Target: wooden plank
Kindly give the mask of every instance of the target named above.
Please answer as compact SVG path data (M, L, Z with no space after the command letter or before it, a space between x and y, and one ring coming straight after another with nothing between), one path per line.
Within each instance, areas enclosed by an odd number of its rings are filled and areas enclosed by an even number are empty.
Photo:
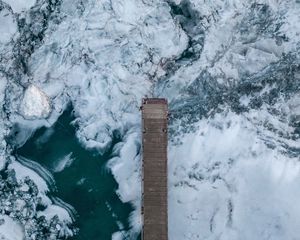
M155 151L155 149L147 149L143 148L143 152L144 156L149 157L153 156L151 157L158 159L166 159L167 155L167 150L166 150L159 152Z
M142 194L143 204L142 202L143 210L143 235L142 233L143 240L168 240L168 212L167 199L168 195L167 182L167 144L168 138L167 128L168 108L166 99L150 98L152 99L143 99L142 110L142 116L143 134L142 138L143 148L143 184L142 188L143 190Z
M165 124L167 125L168 120L166 118L158 119L152 119L144 118L143 121L145 124L154 123L161 124Z

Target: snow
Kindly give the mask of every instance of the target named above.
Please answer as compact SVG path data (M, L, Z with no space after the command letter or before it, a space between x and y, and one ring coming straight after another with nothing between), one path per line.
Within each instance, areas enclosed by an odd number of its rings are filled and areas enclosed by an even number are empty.
M13 220L13 219L6 215L0 215L0 238L4 240L23 240L24 238L24 231L21 225L17 222ZM5 222L2 222L3 221Z
M4 10L0 11L0 30L1 34L0 39L0 44L3 45L9 42L17 31L17 25L13 15L6 9L2 9ZM2 46L1 47L2 49Z
M20 110L25 119L32 119L47 118L49 115L51 110L50 101L48 97L42 90L37 87L33 85L31 85L25 90L23 99L21 103Z
M300 20L300 7L299 9L300 3L296 1L295 0L293 7L289 8L289 11L285 11L284 19L283 24L280 29L282 33L286 34L288 40L286 44L283 44L285 51L285 52L294 51L298 48L296 47L299 42L300 31L300 27L299 24L297 24Z
M73 12L62 22L52 34L47 35L44 43L32 56L29 62L29 67L33 76L33 84L38 83L48 96L53 99L52 104L54 109L59 109L63 101L71 100L79 127L77 135L80 140L87 148L97 149L102 153L111 142L112 136L112 129L124 130L130 126L135 125L139 120L137 115L141 98L146 95L151 95L152 82L148 74L156 75L161 67L160 63L162 59L175 56L184 50L187 40L183 31L174 23L167 6L154 3L147 5L138 1L131 1L147 11L138 19L131 23L116 21L114 10L109 11L105 4L94 0L92 4L87 4L84 16L78 16ZM70 12L68 3L62 5L62 12ZM114 7L121 3L117 1L112 1ZM154 34L154 29L160 29L159 34ZM164 16L162 20L157 14ZM147 25L141 23L148 20ZM69 99L64 98L67 94Z
M299 97L285 92L284 81L292 88L295 81L299 81L298 61L300 36L299 23L299 3L293 0L281 1L272 0L216 1L195 0L185 1L175 0L176 4L188 5L194 13L190 18L183 16L173 17L168 3L156 0L148 1L128 0L78 1L64 0L61 5L57 15L46 20L48 24L41 44L32 52L26 63L29 72L16 81L0 75L0 102L6 100L5 113L0 112L0 161L2 166L9 154L4 138L13 123L18 123L24 129L29 127L28 136L37 128L44 125L51 126L71 101L76 119L78 140L86 147L104 153L112 143L114 130L121 135L122 141L115 146L113 158L109 161L108 166L119 185L117 192L122 202L130 202L136 207L129 220L134 233L141 231L140 206L140 143L140 114L138 110L142 96L159 96L168 98L171 109L176 118L170 122L170 128L174 133L170 134L169 159L169 188L170 240L198 239L246 239L298 239L300 211L294 203L300 196L298 188L300 179L299 172L299 139L296 134L297 126L293 124L294 118L299 119ZM5 32L0 41L6 46L0 50L5 53L12 51L11 39L15 37L17 29L13 15L7 10L1 10L0 15L0 30ZM30 176L38 185L42 193L46 193L48 186L39 175L13 161L10 167L15 169L18 177ZM181 54L188 46L190 40L198 40L198 56L180 62ZM41 8L38 1L5 1L11 5L14 12L28 11L34 4ZM260 77L256 87L262 89L244 94L239 87L244 82L251 84ZM48 202L47 214L55 211L64 219L67 213ZM274 68L283 66L288 59L290 70L283 78ZM71 156L67 156L56 165L57 172L63 170L70 162ZM247 108L245 112L235 113L228 109L237 102ZM253 107L253 99L265 97L267 103ZM4 69L17 68L11 61L0 66ZM184 31L179 19L186 18L188 27ZM196 106L207 107L214 105L204 114ZM270 94L275 91L279 95L273 103ZM121 239L121 231L113 234L113 239ZM214 104L214 94L221 100ZM22 96L22 88L30 83ZM228 95L233 98L231 102L225 100ZM186 120L192 114L194 122ZM290 53L295 57L284 60ZM14 58L12 53L6 59ZM203 31L203 35L194 33ZM10 76L8 69L6 76Z
M32 7L36 2L36 0L2 0L5 2L10 5L14 13L20 13L26 11Z
M300 192L297 186L300 182L300 169L297 158L291 159L265 146L264 142L254 133L255 126L244 117L230 113L217 116L213 119L200 121L196 131L181 138L182 142L180 146L170 145L169 168L169 187L170 191L169 204L170 239L214 239L218 237L222 239L266 239L270 236L274 239L296 239L299 233L298 223L297 219L300 213L300 209L292 204L299 197ZM291 191L291 196L287 193Z
M48 186L45 180L39 175L34 171L24 166L18 162L17 161L13 161L13 163L9 166L10 168L15 170L16 174L16 176L19 181L25 179L26 175L27 176L34 181L38 188L39 192L43 198L43 199L45 203L49 203L49 201L51 200L47 199L46 194L49 190Z
M299 24L298 15L300 17L298 4L293 1L273 1L263 0L258 3L255 1L215 1L208 4L203 1L191 1L192 5L204 19L209 19L201 25L205 24L205 37L200 58L191 64L183 66L176 71L175 74L168 78L164 91L159 94L166 97L171 101L178 97L186 88L186 86L193 82L198 77L201 72L206 71L215 79L221 79L226 84L231 84L230 81L236 82L240 81L243 77L253 75L258 73L269 66L270 64L278 61L282 55L295 50L299 43ZM266 24L265 29L259 29L259 24L255 23L256 19L251 13L251 10L256 3L260 6L268 5L273 12L274 18L274 22L270 22L270 26ZM278 38L274 37L273 29L266 28L280 23L283 23L277 33L280 36L290 35L288 41L278 41Z
M141 181L140 177L141 175L139 170L140 168L140 156L138 155L139 147L139 140L141 137L139 131L136 129L132 129L124 138L124 142L120 144L115 146L114 152L117 156L113 158L109 161L108 165L117 182L120 183L117 192L122 202L131 202L135 207L135 211L131 214L130 218L131 232L140 232L142 224L141 219L141 211L140 213L141 206L140 197L136 197L141 195Z
M60 219L64 219L66 221L71 222L72 220L67 210L59 206L52 204L53 205L49 205L43 212L40 212L39 216L44 216L47 218L45 219L50 219L54 217L56 214L59 218Z
M19 159L24 165L14 160L8 167L15 170L18 181L21 181L28 177L34 181L38 188L38 193L41 199L43 204L48 208L38 213L39 216L44 216L49 219L56 215L62 220L67 222L71 222L73 216L70 216L70 211L69 213L67 209L68 205L63 202L59 199L55 200L55 203L52 202L47 195L49 191L49 187L54 189L54 182L53 178L49 172L41 166L33 161L28 160L24 159ZM58 204L62 206L58 206Z

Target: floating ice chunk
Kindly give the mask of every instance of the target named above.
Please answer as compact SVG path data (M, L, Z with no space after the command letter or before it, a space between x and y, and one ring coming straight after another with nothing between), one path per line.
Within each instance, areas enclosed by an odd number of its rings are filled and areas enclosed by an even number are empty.
M54 164L53 171L56 172L60 172L64 170L66 168L67 168L73 163L74 159L73 157L72 159L72 152L68 154L61 159L60 159Z
M35 119L46 118L50 115L51 109L50 102L48 97L42 90L37 87L33 85L30 85L25 91L23 99L21 103L20 110L24 118L29 119Z
M78 181L77 182L76 184L78 185L82 185L86 180L86 178L82 178Z
M19 224L7 215L0 215L0 239L5 240L23 240L24 238L24 233L22 228L20 224Z
M115 232L112 236L112 240L122 240L124 236L124 233L121 231L117 232Z
M12 9L15 13L19 13L23 11L25 11L31 8L36 2L36 0L5 0L3 1L10 5Z

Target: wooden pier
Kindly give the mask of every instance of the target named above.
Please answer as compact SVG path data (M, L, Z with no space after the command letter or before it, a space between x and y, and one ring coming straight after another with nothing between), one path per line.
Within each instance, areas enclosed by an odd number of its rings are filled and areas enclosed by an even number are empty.
M167 170L167 149L168 135L167 131L168 113L168 107L167 100L156 98L143 99L142 106L142 126L143 160L142 205L143 225L142 240L168 240L168 209Z

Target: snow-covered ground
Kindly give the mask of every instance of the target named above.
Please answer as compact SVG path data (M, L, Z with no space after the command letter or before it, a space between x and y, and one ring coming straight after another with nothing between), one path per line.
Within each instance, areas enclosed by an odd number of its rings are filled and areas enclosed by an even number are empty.
M3 109L0 113L0 167L16 171L16 177L22 177L25 171L18 171L20 164L11 159L12 144L6 141L8 135L20 144L28 139L34 130L41 126L51 126L71 101L78 126L77 137L86 148L95 149L102 153L111 145L114 130L120 133L123 141L114 147L114 158L107 164L119 185L118 193L122 201L133 203L136 208L130 219L133 234L140 231L140 114L138 110L142 96L166 97L169 101L171 113L169 155L169 200L170 240L197 239L262 239L297 239L299 235L299 208L294 204L300 196L298 188L300 182L299 163L300 144L299 140L300 38L300 2L293 0L280 1L272 0L237 0L229 1L181 0L171 1L151 0L147 1L137 0L78 0L0 1L0 57L0 103ZM64 210L49 200L43 214L52 218L54 209L63 223L72 220ZM31 171L29 175L38 186L43 186L38 193L45 198L47 183ZM120 232L113 235L113 239L123 239ZM13 131L16 124L21 129L18 133ZM66 166L66 158L59 169ZM27 166L38 169L27 162Z

